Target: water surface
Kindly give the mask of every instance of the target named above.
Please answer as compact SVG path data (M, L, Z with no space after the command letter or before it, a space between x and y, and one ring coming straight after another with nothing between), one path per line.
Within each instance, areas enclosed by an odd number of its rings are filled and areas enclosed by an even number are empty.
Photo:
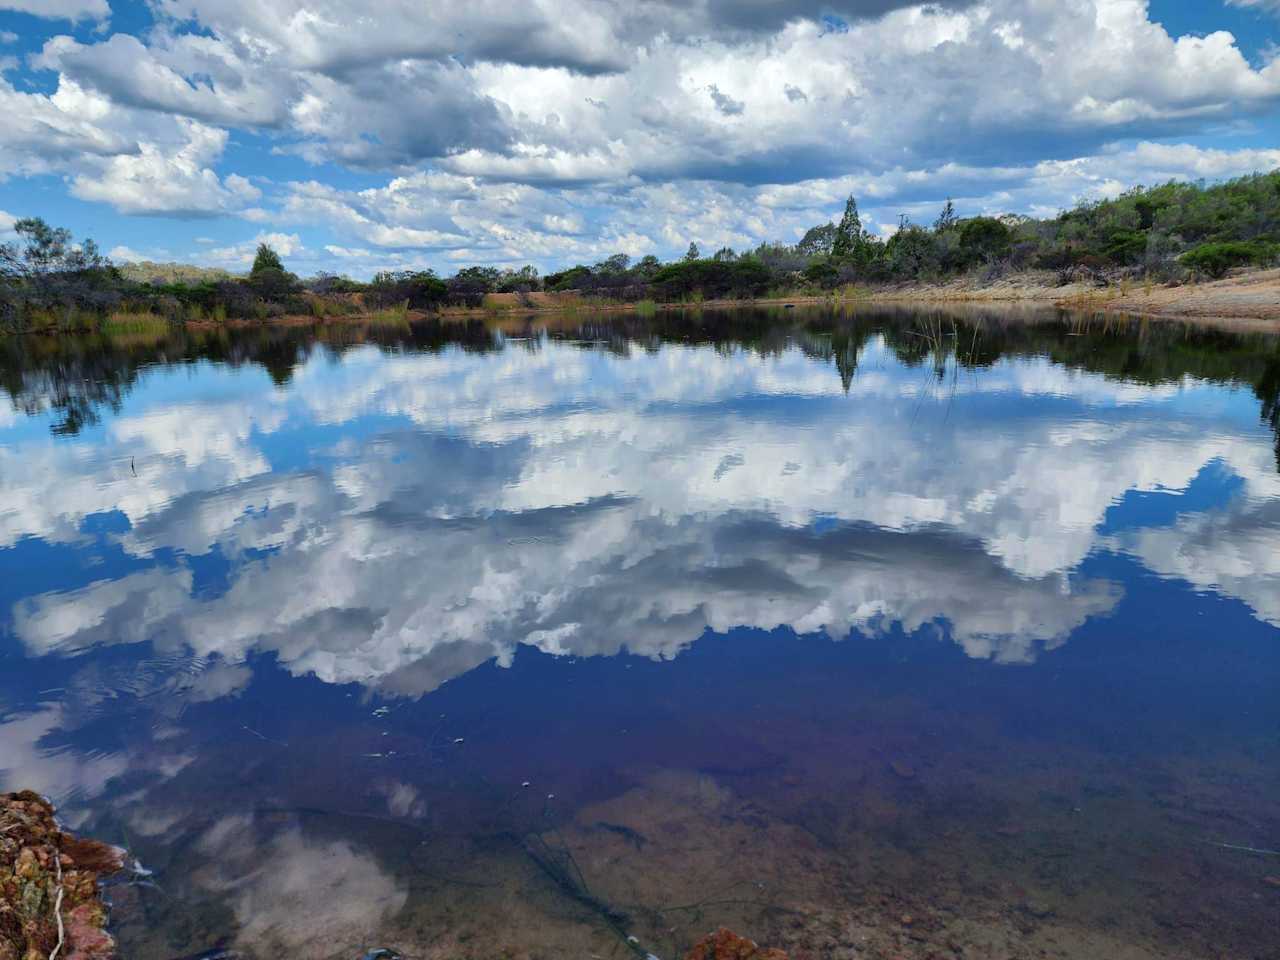
M1280 957L1280 868L1280 343L1262 335L1045 314L799 310L188 333L162 339L0 342L0 728L0 786L48 793L74 827L127 847L143 869L110 890L124 956L165 960L221 948L245 957L354 957L382 945L415 957L675 957L721 923L804 957Z

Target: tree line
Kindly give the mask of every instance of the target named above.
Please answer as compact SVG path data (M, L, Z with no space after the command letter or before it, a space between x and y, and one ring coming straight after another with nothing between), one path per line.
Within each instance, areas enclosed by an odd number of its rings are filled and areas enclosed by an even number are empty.
M14 224L18 241L0 245L0 330L84 328L106 315L144 313L173 323L188 320L264 319L287 314L325 316L366 311L434 311L449 307L479 307L493 294L508 294L531 306L533 293L574 293L613 300L674 302L832 291L848 285L940 281L966 274L989 282L1008 272L1033 269L1054 271L1060 283L1087 278L1103 284L1130 276L1166 282L1222 277L1234 267L1275 264L1280 256L1280 170L1216 184L1172 182L1152 188L1137 187L1113 199L1083 202L1053 218L961 216L949 199L932 224L916 224L905 216L887 240L864 228L855 197L848 197L841 220L812 227L795 244L766 242L742 253L726 247L706 256L693 241L683 258L666 263L651 255L635 260L623 253L542 276L532 265L514 269L470 265L445 278L429 270L382 272L366 283L326 273L304 280L289 272L274 249L261 245L247 276L155 283L130 278L103 256L91 239L76 244L70 232L30 217Z

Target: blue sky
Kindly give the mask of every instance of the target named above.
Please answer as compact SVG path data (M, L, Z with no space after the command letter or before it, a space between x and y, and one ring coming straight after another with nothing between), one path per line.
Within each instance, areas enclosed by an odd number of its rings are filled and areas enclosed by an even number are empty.
M626 0L567 0L536 3L369 0L354 14L345 0L0 0L0 233L18 216L38 215L96 239L118 259L174 260L241 269L259 239L274 243L294 270L364 276L380 268L534 263L544 270L620 252L672 256L696 240L704 249L797 238L807 227L835 216L852 191L871 227L887 233L902 214L928 221L949 195L963 212L1050 214L1073 201L1175 177L1217 179L1280 167L1278 0L953 0L922 6L899 0Z

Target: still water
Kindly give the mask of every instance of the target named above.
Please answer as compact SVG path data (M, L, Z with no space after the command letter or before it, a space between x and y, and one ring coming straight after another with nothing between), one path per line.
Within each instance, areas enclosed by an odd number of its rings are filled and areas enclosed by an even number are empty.
M0 340L0 787L49 794L72 827L126 847L140 866L109 890L124 957L163 960L221 950L240 957L356 958L379 946L416 958L676 956L722 923L800 958L1280 958L1280 342L1262 335L1043 314L784 311L185 333L158 340Z

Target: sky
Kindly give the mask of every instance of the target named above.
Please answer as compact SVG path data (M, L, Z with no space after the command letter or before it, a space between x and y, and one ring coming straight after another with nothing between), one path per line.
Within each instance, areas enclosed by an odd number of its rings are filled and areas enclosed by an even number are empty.
M1280 0L831 0L468 0L48 0L0 0L0 237L18 217L37 216L94 239L118 261L144 259L246 269L258 242L270 242L293 271L366 277L379 270L534 264L543 272L619 253L670 258L695 241L704 250L798 240L807 228L838 217L847 195L857 196L867 227L888 235L902 216L929 223L949 196L961 215L1016 213L1047 217L1076 202L1174 178L1216 180L1280 167Z

